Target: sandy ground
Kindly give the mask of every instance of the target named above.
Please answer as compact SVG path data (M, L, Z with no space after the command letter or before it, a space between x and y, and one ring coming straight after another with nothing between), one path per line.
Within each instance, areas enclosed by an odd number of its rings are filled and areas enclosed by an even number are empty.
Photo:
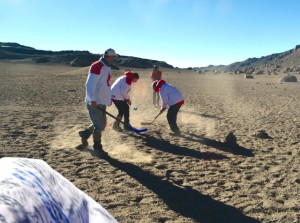
M163 76L166 81L178 87L185 94L186 103L182 108L178 116L178 124L183 134L179 137L170 136L165 114L159 116L144 134L119 133L112 130L113 119L109 117L106 130L103 134L104 149L110 154L107 158L100 158L94 155L91 147L81 152L75 148L81 142L77 132L90 124L84 101L84 87L88 68L79 68L44 65L33 65L24 63L0 62L0 111L1 115L0 150L0 157L25 157L42 159L103 206L120 222L271 222L300 222L300 197L299 193L300 175L299 171L300 141L300 83L277 83L281 75L261 75L251 79L244 79L242 75L220 74L201 74L191 71L163 70ZM150 70L133 70L139 72L141 79L133 87L131 94L133 103L131 111L131 122L134 127L142 128L141 121L151 121L160 111L152 106L152 95L149 76ZM231 131L236 135L238 146L231 146L223 143L225 138ZM263 139L252 136L259 130L265 130L271 138ZM113 81L124 71L114 71ZM107 110L116 116L116 108L112 106Z

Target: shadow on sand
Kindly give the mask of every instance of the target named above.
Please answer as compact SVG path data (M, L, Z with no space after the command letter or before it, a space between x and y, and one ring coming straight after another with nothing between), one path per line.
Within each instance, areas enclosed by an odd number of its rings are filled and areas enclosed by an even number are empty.
M213 119L219 120L222 119L214 115L205 114L191 111L181 110L179 112L185 113L198 116L202 116L201 117Z
M175 155L193 157L193 158L209 160L218 160L227 159L229 158L224 155L211 152L202 152L191 149L174 144L172 144L168 141L166 141L161 138L159 139L149 135L143 135L129 134L130 136L138 138L142 138L145 144L145 146L159 150L165 152L171 153Z
M168 181L162 179L157 176L145 171L139 167L129 163L119 161L107 155L101 158L108 162L112 166L127 173L131 177L156 194L168 205L170 209L183 216L191 218L198 222L207 223L222 223L226 222L235 223L259 223L259 221L245 215L236 208L215 200L209 196L201 194L200 192L189 187L181 187L174 185Z
M201 144L209 146L222 151L231 153L235 155L240 155L248 157L254 157L252 150L246 148L238 145L239 144L230 144L222 142L212 139L207 138L202 136L198 136L194 134L190 134L187 136L182 135L181 137L191 141L201 143Z

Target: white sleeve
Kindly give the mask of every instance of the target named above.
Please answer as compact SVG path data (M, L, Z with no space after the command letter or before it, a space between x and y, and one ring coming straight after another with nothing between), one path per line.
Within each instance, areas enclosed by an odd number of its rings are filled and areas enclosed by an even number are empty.
M120 88L120 92L124 100L128 100L130 98L128 94L131 88L131 86L126 83L126 79L123 80L125 81L121 83Z
M160 94L161 99L162 103L162 108L166 108L169 102L168 100L168 96L166 87L162 87L159 94Z
M101 73L100 75L93 74L91 73L90 72L86 82L86 91L88 98L90 98L91 101L96 101L96 93L95 95L96 86L100 78Z

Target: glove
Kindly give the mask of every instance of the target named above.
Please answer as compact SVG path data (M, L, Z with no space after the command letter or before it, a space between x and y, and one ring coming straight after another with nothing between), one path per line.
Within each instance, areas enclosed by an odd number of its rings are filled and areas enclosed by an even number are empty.
M126 102L130 107L131 105L131 100L129 99L127 99Z
M93 108L97 108L97 106L96 101L91 101L91 105Z
M160 113L163 113L166 109L167 108L161 108Z

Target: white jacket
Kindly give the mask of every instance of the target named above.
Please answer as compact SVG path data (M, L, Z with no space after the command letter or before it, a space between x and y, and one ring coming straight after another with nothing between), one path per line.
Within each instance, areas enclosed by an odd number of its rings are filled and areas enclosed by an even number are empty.
M86 83L86 96L85 100L87 104L91 105L91 101L96 101L97 104L106 105L112 104L111 103L111 90L110 86L111 72L111 68L103 58L102 58L98 61L94 62L91 66L89 70L88 77Z
M163 84L161 87L160 92L159 92L161 100L162 108L166 108L168 105L169 107L178 103L184 100L183 94L175 87L169 84Z
M130 85L126 82L126 78L127 78L124 74L124 76L119 77L113 84L111 88L112 92L112 96L111 96L113 100L126 100L130 99L129 95L128 94L131 89L131 85Z

